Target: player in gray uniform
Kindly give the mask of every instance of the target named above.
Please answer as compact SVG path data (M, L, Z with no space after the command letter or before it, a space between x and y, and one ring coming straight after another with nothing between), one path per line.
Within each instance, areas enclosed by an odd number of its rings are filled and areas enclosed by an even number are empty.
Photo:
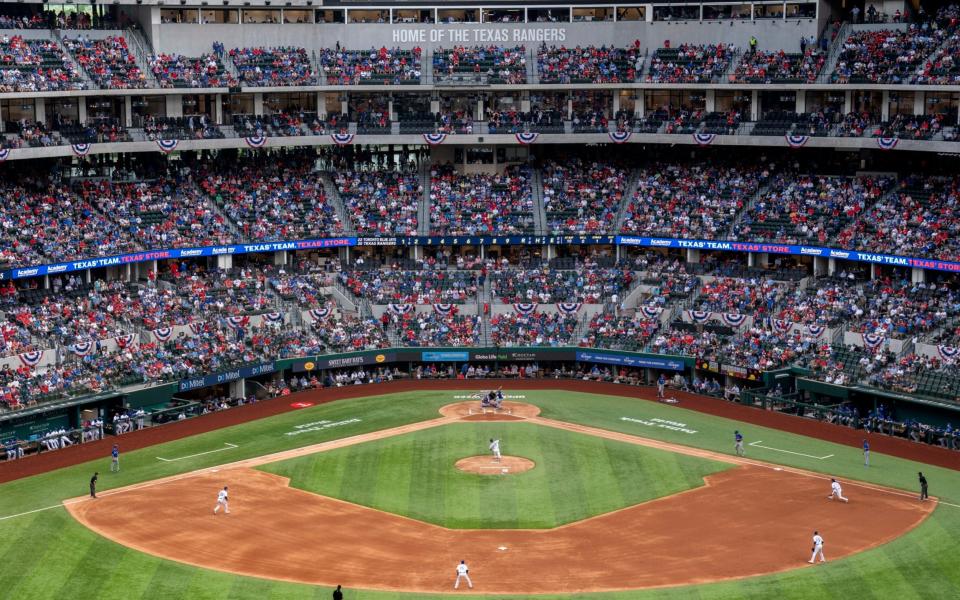
M811 558L808 562L813 565L818 554L819 554L821 563L826 562L823 552L823 547L824 541L817 531L815 531L812 539L813 545L813 552Z
M473 587L472 582L468 574L469 570L464 560L461 560L459 564L457 565L456 570L457 575L454 587L454 589L458 589L461 579L465 580L468 586L471 590Z

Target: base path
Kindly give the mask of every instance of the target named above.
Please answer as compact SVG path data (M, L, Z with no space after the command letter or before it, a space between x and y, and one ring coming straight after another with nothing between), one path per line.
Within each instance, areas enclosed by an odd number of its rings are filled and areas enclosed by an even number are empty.
M132 548L175 561L243 575L329 586L428 593L452 590L455 564L466 558L477 593L565 593L622 590L704 583L808 567L811 532L817 528L826 540L827 560L844 557L892 540L919 524L933 509L936 502L922 503L904 493L871 486L847 485L850 504L827 501L828 485L819 476L726 456L716 457L739 466L706 478L706 486L549 530L452 530L289 487L286 478L253 469L253 465L287 458L286 453L278 454L111 492L101 498L67 504L67 509L80 522L105 537ZM354 441L456 422L449 417L357 437ZM231 487L231 515L212 515L217 492L224 484ZM704 452L616 433L616 439L687 453ZM534 417L540 424L596 434L603 431ZM351 443L343 440L312 448L318 452ZM290 456L310 451L298 448Z
M463 458L454 463L456 468L465 472L482 475L492 475L517 474L531 470L535 467L535 463L527 458L515 456L503 456L499 462L490 455L482 455Z

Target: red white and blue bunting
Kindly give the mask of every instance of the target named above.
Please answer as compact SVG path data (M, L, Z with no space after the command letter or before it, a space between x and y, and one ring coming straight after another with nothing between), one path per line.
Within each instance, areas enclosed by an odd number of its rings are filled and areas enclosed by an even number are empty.
M644 305L640 307L640 309L642 314L646 317L653 319L658 317L661 313L663 309L661 307L648 305Z
M86 156L90 152L92 148L92 144L86 143L78 143L71 146L73 152L76 156L81 157Z
M43 357L43 351L29 351L18 355L19 360L23 365L31 368L37 366Z
M515 136L517 140L520 144L527 145L531 144L535 142L539 136L539 133L535 132L517 132Z
M415 308L412 304L388 304L387 308L388 312L398 315L404 315L409 314L413 312Z
M119 349L127 349L128 347L132 347L135 337L133 334L123 334L125 335L116 336L114 339Z
M939 355L945 362L949 363L953 363L957 358L960 353L960 348L956 347L942 345L938 345L937 347Z
M454 314L456 311L456 305L449 303L438 303L433 305L434 310L437 314L447 316Z
M715 139L716 135L708 133L694 133L693 138L696 143L701 146L707 146L713 143Z
M710 312L706 311L688 310L687 312L688 316L692 322L699 323L704 323L710 318L711 314Z
M156 143L162 153L168 154L174 151L177 147L179 143L178 139L167 140L157 139Z
M611 141L616 144L621 144L627 142L632 136L632 132L628 131L620 132L619 131L615 132L610 131L608 134Z
M314 322L318 322L329 316L331 312L328 307L320 307L322 308L311 309L309 312L310 317Z
M731 327L738 328L744 324L748 315L743 314L729 313L722 313L721 317L722 321Z
M262 315L264 321L270 324L279 325L284 322L284 315L280 312L270 312Z
M807 326L807 331L808 335L815 339L819 339L826 331L826 326L812 324Z
M268 138L262 135L252 136L244 138L246 143L250 148L257 149L264 147L266 145Z
M11 150L7 148L0 148L0 162L2 162L6 161L10 154Z
M558 312L566 315L575 314L581 309L582 303L576 302L563 302L561 303L557 303L556 305Z
M442 133L422 133L424 139L430 146L442 144L445 140L448 134Z
M538 305L535 303L514 303L514 309L518 314L526 316L531 314L535 312Z
M878 147L882 150L893 150L897 145L900 139L893 137L881 137L877 139L877 143Z
M162 327L151 331L156 339L161 342L166 342L171 338L172 334L172 329L169 327Z
M806 145L810 138L810 136L802 135L796 135L786 134L785 137L787 143L790 148L800 148Z
M245 329L249 325L250 321L249 316L228 316L226 319L227 325L236 330Z
M198 336L204 332L205 328L205 323L198 321L194 321L189 323L189 329L194 336Z
M94 345L90 342L78 342L68 347L70 351L79 356L85 356L91 353Z
M354 138L354 134L346 133L335 133L330 136L332 141L336 144L341 146L348 145L352 143Z
M793 322L786 320L776 319L772 319L773 328L777 332L782 333L786 333L790 332L793 326Z
M885 336L881 334L863 333L861 335L863 342L866 347L871 349L875 349L882 345L885 341Z

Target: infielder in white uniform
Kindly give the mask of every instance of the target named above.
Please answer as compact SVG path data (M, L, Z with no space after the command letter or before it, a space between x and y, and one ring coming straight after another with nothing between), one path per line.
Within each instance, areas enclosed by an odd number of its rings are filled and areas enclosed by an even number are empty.
M831 479L831 495L826 498L833 500L835 497L840 500L844 502L850 501L842 495L842 489L840 484L835 479Z
M813 543L813 553L808 563L813 564L818 553L820 557L820 562L826 562L823 552L823 547L824 541L822 537L815 531L812 539Z
M224 509L226 514L230 514L228 502L228 487L224 485L224 488L218 492L218 496L217 503L213 511L214 514L217 514L222 505Z
M468 588L472 589L472 582L468 574L469 570L464 560L461 560L460 564L457 565L456 569L457 575L454 587L454 589L458 589L462 577L467 583Z
M500 439L490 439L490 443L489 448L493 454L496 462L501 462Z

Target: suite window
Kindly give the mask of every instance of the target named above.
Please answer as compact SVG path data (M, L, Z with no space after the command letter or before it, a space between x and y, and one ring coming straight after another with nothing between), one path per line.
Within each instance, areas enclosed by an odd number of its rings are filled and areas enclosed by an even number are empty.
M283 22L289 24L301 24L312 23L313 15L312 11L308 10L288 9L283 9Z
M703 5L703 20L751 20L751 4L724 4L722 5Z
M276 24L281 22L281 10L246 9L243 12L243 22L246 24Z
M438 23L474 23L479 22L480 16L479 9L448 9L442 10L438 9Z
M482 9L483 23L519 23L524 22L524 9Z
M315 10L315 22L321 24L341 24L345 22L345 10Z
M675 5L673 6L655 6L653 15L654 21L677 21L700 20L700 5Z
M786 6L786 12L787 18L801 18L814 19L817 15L817 3L788 3Z
M389 10L348 10L348 23L389 23Z
M201 15L202 23L207 24L239 24L239 11L235 9L201 9Z
M535 8L531 7L527 9L529 22L570 22L570 9L567 7L539 7Z
M632 6L630 7L619 7L617 10L617 21L646 21L646 7L642 6Z
M394 9L393 14L393 22L401 24L408 23L408 24L417 23L431 23L433 19L433 10L421 9Z
M609 21L613 19L613 7L592 7L590 8L573 8L572 13L572 20L575 22L584 22Z
M754 4L754 19L784 19L784 4Z
M173 23L194 24L198 23L199 15L199 9L161 9L161 23Z

